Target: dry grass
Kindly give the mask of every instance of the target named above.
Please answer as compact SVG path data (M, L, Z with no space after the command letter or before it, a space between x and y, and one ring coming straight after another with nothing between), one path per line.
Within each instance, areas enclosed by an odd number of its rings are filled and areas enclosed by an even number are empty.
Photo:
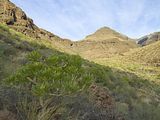
M0 120L17 120L16 117L17 116L7 110L1 110L0 113Z
M150 64L160 66L160 41L156 42L147 46L141 48L135 49L134 49L131 51L124 54L125 56L123 57L124 61L125 59L130 61L134 61L139 63Z

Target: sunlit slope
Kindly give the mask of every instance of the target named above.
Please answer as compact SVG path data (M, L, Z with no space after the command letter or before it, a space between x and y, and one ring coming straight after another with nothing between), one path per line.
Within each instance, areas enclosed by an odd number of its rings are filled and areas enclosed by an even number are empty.
M158 82L159 82L160 78L160 43L159 41L152 44L148 45L144 47L138 48L133 49L128 52L124 53L125 54L115 56L111 58L97 59L95 59L95 63L96 62L103 65L109 66L120 69L126 71L134 73L139 76L143 78L144 78Z
M156 66L160 66L160 41L158 41L154 43L147 46L141 48L135 49L125 54L124 55L124 59L125 59L138 62L141 63L147 64L151 64Z
M97 58L107 58L111 57L115 55L121 54L125 52L130 50L131 49L138 47L138 45L131 39L126 36L123 35L107 27L104 27L98 30L94 33L86 37L84 40L76 42L72 44L71 49L72 49L78 53L78 54L87 59L93 60Z

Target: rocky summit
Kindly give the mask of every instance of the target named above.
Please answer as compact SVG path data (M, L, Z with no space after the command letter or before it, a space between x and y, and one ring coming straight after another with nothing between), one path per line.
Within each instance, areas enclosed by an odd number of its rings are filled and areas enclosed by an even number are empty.
M33 20L28 17L27 16L22 10L23 9L21 9L12 3L8 0L0 0L0 23L3 23L8 25L15 30L31 37L43 39L51 39L56 37L58 37L49 32L45 30L41 29L34 24Z

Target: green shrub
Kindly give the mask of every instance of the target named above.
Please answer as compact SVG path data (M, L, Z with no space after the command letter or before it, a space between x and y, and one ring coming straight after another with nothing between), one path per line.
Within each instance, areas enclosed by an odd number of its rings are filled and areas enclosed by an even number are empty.
M18 72L7 79L7 82L14 86L22 88L26 88L27 90L31 90L35 95L42 96L52 94L60 95L61 94L68 94L82 89L86 87L90 84L91 80L92 77L90 75L86 74L85 70L82 66L82 59L78 56L71 56L62 54L58 55L54 55L47 58L42 58L41 54L35 51L32 51L28 56L29 63L22 68Z

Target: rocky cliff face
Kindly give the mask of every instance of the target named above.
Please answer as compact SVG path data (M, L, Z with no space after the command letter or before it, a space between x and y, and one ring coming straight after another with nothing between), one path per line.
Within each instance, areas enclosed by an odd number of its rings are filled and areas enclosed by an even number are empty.
M39 28L34 24L32 19L28 18L26 14L19 8L17 7L12 3L8 0L0 0L0 23L3 23L8 25L17 31L30 36L31 37L33 37L43 39L51 39L56 37L58 36L56 36L51 33Z
M149 35L147 35L139 39L138 40L138 44L143 45L141 46L145 46L160 40L160 32L157 32L153 33Z

